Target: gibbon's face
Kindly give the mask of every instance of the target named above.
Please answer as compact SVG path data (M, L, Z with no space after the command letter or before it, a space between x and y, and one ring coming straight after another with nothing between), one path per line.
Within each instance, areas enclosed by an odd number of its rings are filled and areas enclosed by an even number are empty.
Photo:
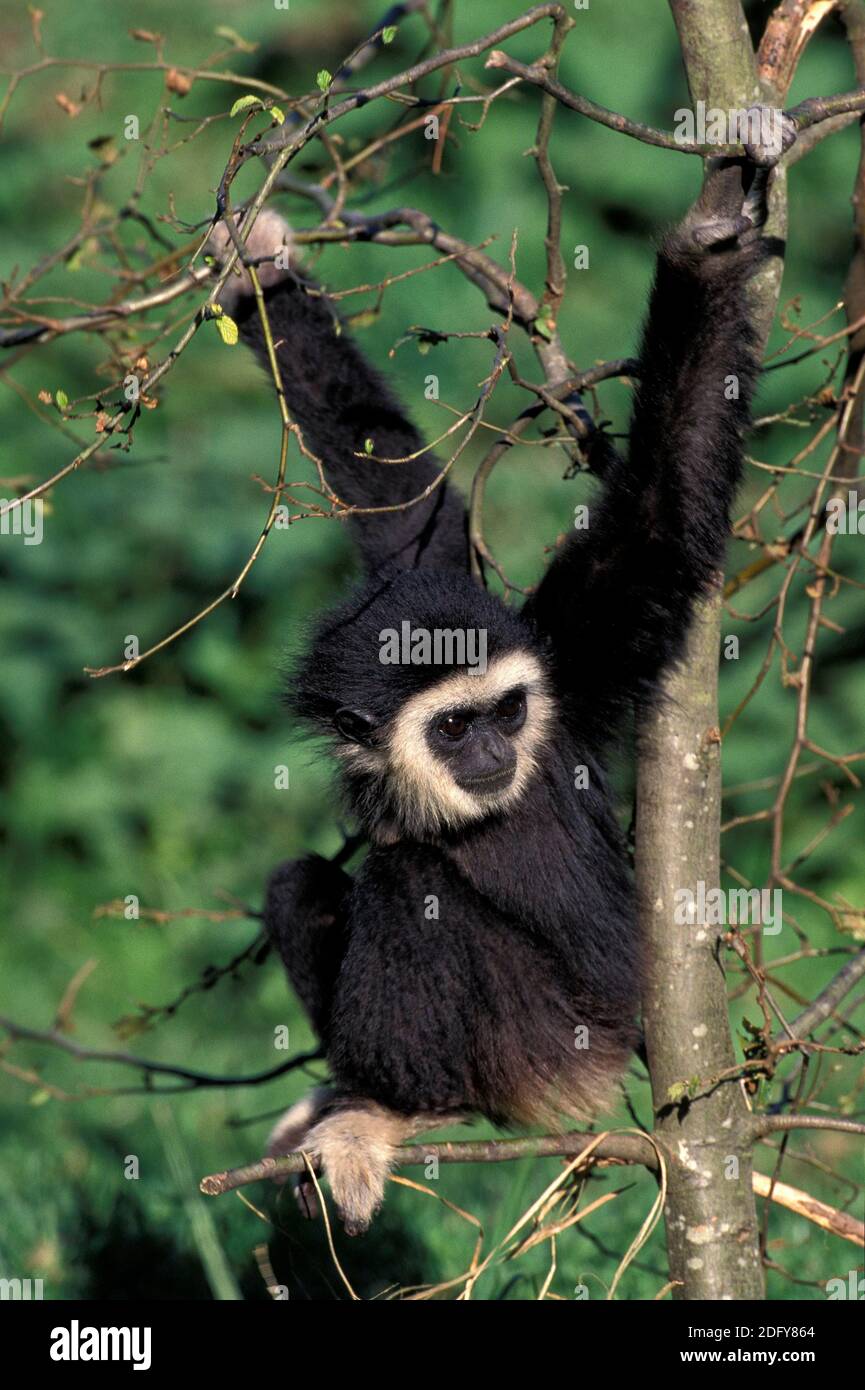
M540 661L530 652L516 650L491 661L484 673L471 674L465 669L454 670L406 701L393 719L380 729L351 710L338 711L336 726L349 742L340 748L349 772L373 773L384 780L401 827L410 834L455 827L514 807L536 769L538 753L552 725L555 709Z

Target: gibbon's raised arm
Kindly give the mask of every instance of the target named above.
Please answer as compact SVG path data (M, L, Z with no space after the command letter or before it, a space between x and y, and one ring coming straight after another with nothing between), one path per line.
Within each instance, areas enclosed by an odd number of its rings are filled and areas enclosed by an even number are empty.
M421 494L437 478L443 465L427 451L408 459L423 448L423 442L383 378L359 350L317 284L294 269L280 270L272 262L258 267L289 413L299 426L307 448L321 460L328 482L343 503L361 507L380 507L407 502ZM349 523L367 573L424 566L469 569L465 509L457 492L441 482L426 500L404 510L353 517ZM269 371L264 333L248 274L231 277L219 299L237 323L242 337ZM246 245L250 258L271 257L291 245L291 229L277 213L268 209L259 215ZM221 262L230 244L225 226L220 223L210 237L209 250ZM368 439L377 458L400 458L408 461L389 465L364 456Z
M680 656L695 602L706 593L724 562L730 508L742 470L743 438L758 370L754 333L746 293L747 282L769 253L758 231L765 218L767 170L729 160L714 167L696 204L660 247L640 356L641 367L627 461L610 448L602 472L601 498L589 504L589 528L573 534L551 564L527 610L552 645L567 712L583 737L602 742L618 729L627 704L652 697L660 674Z

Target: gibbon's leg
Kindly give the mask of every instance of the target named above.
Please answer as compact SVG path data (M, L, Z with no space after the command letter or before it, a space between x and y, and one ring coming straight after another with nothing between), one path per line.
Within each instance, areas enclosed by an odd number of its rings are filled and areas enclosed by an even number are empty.
M326 1040L333 989L344 950L344 905L352 880L340 867L314 854L301 860L284 862L271 874L265 898L264 919L269 934L279 950L290 981L322 1042ZM308 1130L333 1093L327 1088L317 1088L286 1111L269 1136L265 1152L271 1157L298 1151ZM293 1186L300 1210L311 1219L318 1213L315 1189L307 1174L296 1175ZM286 1178L276 1178L277 1185L282 1185Z
M382 1202L387 1177L398 1156L398 1146L419 1133L462 1121L461 1115L400 1115L373 1101L339 1095L330 1087L318 1087L287 1110L270 1134L266 1148L269 1157L304 1151L328 1181L338 1213L348 1235L365 1232ZM320 1214L315 1186L306 1173L294 1179L295 1196L302 1214L312 1220ZM285 1179L277 1177L274 1182L281 1186Z
M344 904L353 880L340 867L315 854L300 860L283 862L272 874L268 883L263 914L267 931L280 953L293 988L303 1004L320 1039L326 1042L332 993L344 950Z
M286 404L292 419L299 427L305 447L321 462L327 481L342 503L359 508L381 508L415 501L440 478L442 466L428 450L387 382L369 362L340 320L322 288L295 266L291 228L273 209L261 211L246 241L245 255L257 264ZM423 500L399 510L352 515L348 521L368 574L387 568L430 566L469 570L466 511L459 495L442 480ZM249 274L245 271L230 277L218 296L224 310L236 320L241 337L270 373L266 341ZM212 229L207 250L221 266L234 245L224 222ZM402 460L397 465L379 461Z

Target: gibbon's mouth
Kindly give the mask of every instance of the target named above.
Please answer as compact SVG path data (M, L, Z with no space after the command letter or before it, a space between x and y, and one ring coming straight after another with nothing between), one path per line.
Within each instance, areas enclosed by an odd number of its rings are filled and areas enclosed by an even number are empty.
M513 766L488 774L472 778L457 779L457 785L463 790L475 795L494 795L506 789L514 779L516 768L516 762Z

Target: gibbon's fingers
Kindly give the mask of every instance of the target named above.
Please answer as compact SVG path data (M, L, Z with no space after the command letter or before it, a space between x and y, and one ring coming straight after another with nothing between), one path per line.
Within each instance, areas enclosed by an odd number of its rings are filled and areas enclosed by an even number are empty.
M779 109L757 104L749 108L746 114L750 129L758 126L758 139L751 141L746 139L743 143L750 163L770 170L795 142L798 134L796 122Z
M283 280L290 267L294 250L294 237L289 223L275 209L265 208L259 214L245 243L245 255L254 264L263 291ZM238 260L233 271L218 297L218 301L229 314L239 299L253 295L252 279ZM204 252L213 257L221 270L235 245L225 221L220 221L212 228ZM238 236L243 239L243 224L236 221Z

